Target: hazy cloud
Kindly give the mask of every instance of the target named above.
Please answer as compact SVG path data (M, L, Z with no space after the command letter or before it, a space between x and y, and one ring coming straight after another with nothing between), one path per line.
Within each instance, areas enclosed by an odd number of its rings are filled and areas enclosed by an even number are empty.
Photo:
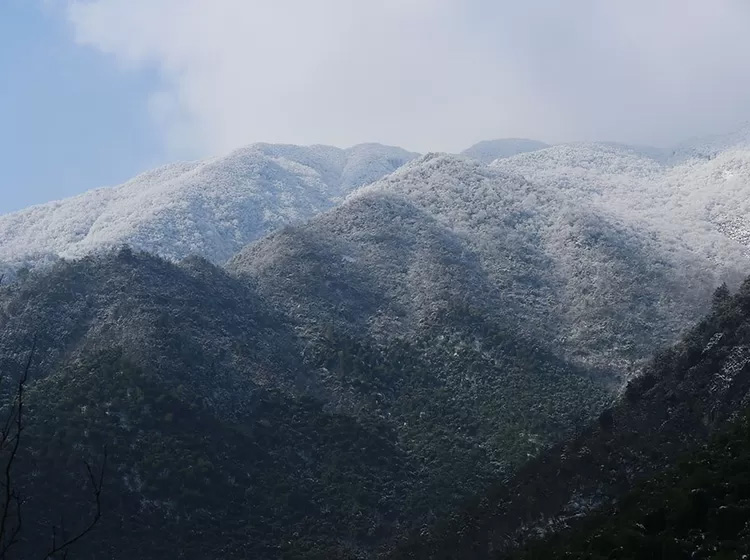
M170 146L181 153L223 152L252 141L347 144L376 140L418 150L458 150L479 139L506 136L526 136L543 140L606 139L663 144L689 135L728 129L750 116L750 3L745 0L513 0L267 0L73 0L68 11L78 42L114 56L126 67L156 69L162 80L149 105Z

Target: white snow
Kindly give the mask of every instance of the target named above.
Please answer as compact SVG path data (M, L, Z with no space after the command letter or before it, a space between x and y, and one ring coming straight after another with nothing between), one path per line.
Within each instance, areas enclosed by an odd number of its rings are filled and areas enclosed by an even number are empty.
M750 208L750 151L731 150L710 160L690 159L673 166L658 150L609 144L580 144L559 146L495 161L491 166L456 156L429 154L409 164L389 176L350 195L349 201L379 193L403 196L460 237L497 290L508 313L526 318L528 324L554 323L552 316L565 317L558 332L547 334L565 347L583 349L582 359L610 352L605 362L615 367L618 357L630 355L632 349L668 332L674 335L703 312L713 290L724 281L735 286L750 268L746 241L750 234L745 226ZM667 336L656 345L672 342Z
M378 186L408 196L459 233L489 232L483 243L513 243L502 236L511 222L518 228L548 224L541 242L549 251L563 243L571 229L592 226L579 218L564 220L551 207L569 207L571 215L584 211L643 234L668 255L683 250L721 270L734 261L739 267L746 261L750 239L750 125L732 134L691 141L669 150L604 143L572 144L543 148L543 143L510 139L480 143L465 152L476 159L431 155L399 170L417 154L376 144L364 144L345 150L329 147L255 144L223 157L200 162L172 164L143 174L122 185L90 191L79 196L0 216L0 268L42 263L60 258L75 258L125 243L176 260L195 253L220 264L248 243L284 225L305 220L334 206L357 188L385 178ZM498 155L503 156L487 166L481 162ZM515 185L511 197L507 185Z
M13 267L61 258L76 258L124 243L174 260L197 253L215 262L223 262L247 243L283 225L305 219L331 207L351 190L381 178L416 156L401 149L374 144L364 144L345 150L324 146L305 147L284 145L254 144L226 156L206 161L168 165L143 174L119 186L94 190L75 197L30 208L0 217L0 263Z
M665 243L681 243L719 265L743 258L748 252L750 237L750 148L731 148L708 159L701 157L683 158L676 162L651 151L609 144L580 144L555 147L492 162L493 168L522 175L530 181L565 193L567 199L575 204L592 205L636 227L650 231Z

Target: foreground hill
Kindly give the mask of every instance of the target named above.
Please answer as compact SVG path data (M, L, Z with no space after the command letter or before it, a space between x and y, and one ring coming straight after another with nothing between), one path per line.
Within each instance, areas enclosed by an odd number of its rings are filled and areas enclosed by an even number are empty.
M593 374L548 352L537 342L497 331L479 312L456 314L450 341L429 333L384 342L331 327L314 338L300 334L298 319L280 314L246 278L237 279L205 260L192 258L177 265L149 255L124 249L117 252L54 265L0 289L0 354L5 374L18 376L36 339L27 399L28 423L18 471L26 498L24 554L30 557L62 512L67 522L85 518L89 507L81 464L98 459L107 445L110 464L102 524L75 552L77 558L161 558L175 555L186 558L332 558L370 557L405 531L429 523L551 443L564 438L602 407L608 394Z
M606 508L646 479L671 468L684 453L695 453L700 445L726 429L727 422L745 414L750 390L748 339L750 315L750 281L746 281L736 296L730 297L722 290L717 291L713 313L691 330L680 344L656 356L640 376L630 382L621 399L592 425L571 441L553 448L476 500L474 505L399 549L394 558L503 558L515 548L526 545L533 538L561 530L603 507L604 512L572 534L562 534L543 545L531 546L528 558L561 557L566 550L575 558L592 558L622 542L621 558L648 558L648 553L663 544L681 553L695 552L696 548L725 539L723 529L707 516L696 520L689 515L707 515L712 511L736 527L744 502L726 486L732 481L718 478L743 462L745 441L737 435L743 424L716 440L714 446L732 445L708 460L704 453L686 456L689 463L656 478L617 506L616 518ZM668 531L678 531L687 541L673 541ZM698 497L705 502L678 502ZM715 500L729 500L724 508ZM684 515L683 526L674 516ZM729 541L727 550L738 550ZM707 532L703 537L690 529ZM674 497L669 487L682 495Z
M577 558L594 560L615 557L621 559L645 560L711 558L742 558L750 553L750 533L747 526L750 521L750 484L747 477L750 472L750 427L749 410L743 410L739 417L711 438L707 444L683 455L675 466L639 484L613 507L607 508L544 541L530 543L511 557L515 559Z
M195 253L217 263L225 261L247 243L285 224L305 219L331 207L342 197L354 189L387 175L416 156L401 149L373 144L363 144L346 150L325 146L306 147L282 145L255 144L224 157L200 162L173 164L143 174L120 186L95 190L66 200L45 204L0 217L0 263L13 267L64 258L76 258L124 244L176 260Z

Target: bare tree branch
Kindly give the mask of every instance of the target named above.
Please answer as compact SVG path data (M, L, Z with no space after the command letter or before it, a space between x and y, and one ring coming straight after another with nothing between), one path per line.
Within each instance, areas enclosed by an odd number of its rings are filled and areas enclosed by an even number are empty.
M25 364L22 374L17 382L15 395L12 400L0 434L0 452L6 457L4 467L0 473L0 483L2 499L0 506L0 560L9 560L11 549L19 543L23 528L22 508L24 501L18 491L14 479L14 466L17 461L23 433L25 429L25 393L38 340L34 337L31 350ZM101 498L108 458L107 450L105 446L101 467L96 473L89 462L84 463L92 491L95 507L93 516L86 526L68 538L62 521L59 533L57 527L52 528L52 543L48 551L44 554L43 559L48 560L55 558L67 559L70 547L91 532L102 516ZM4 380L0 375L0 383Z
M95 511L93 516L88 525L74 536L65 540L61 522L61 537L63 540L58 545L55 541L56 530L53 527L53 541L52 546L42 560L46 560L53 557L58 554L63 553L62 559L66 558L70 547L92 531L101 518L102 513L101 504L101 497L104 481L108 457L106 445L105 445L101 467L96 475L89 462L84 463L87 471L95 502Z
M17 389L15 398L7 417L0 441L0 451L4 451L10 445L10 452L4 468L3 481L4 496L0 518L0 559L6 558L9 550L18 543L18 539L22 528L22 500L13 486L12 481L12 471L20 447L21 437L24 427L23 421L25 388L29 375L36 347L36 337L35 337L22 374L17 383ZM15 426L15 434L11 435L11 425ZM13 509L15 509L15 522L13 518Z

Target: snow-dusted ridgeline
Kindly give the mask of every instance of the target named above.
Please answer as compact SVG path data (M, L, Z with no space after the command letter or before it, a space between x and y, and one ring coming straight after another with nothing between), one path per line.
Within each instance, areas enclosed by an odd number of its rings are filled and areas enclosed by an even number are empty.
M289 223L300 223L338 204L345 196L392 173L417 156L402 149L367 143L345 150L331 147L255 144L223 157L200 162L172 164L147 172L119 186L94 190L65 200L37 206L0 217L0 270L82 256L125 243L175 260L195 253L222 264L247 244ZM494 159L489 166L537 185L532 194L537 197L541 186L558 193L565 205L592 207L654 237L709 257L718 265L743 258L750 238L750 127L732 134L693 140L669 150L601 143L550 146L532 140L510 139L481 142L462 153L482 164ZM469 209L473 215L487 214L486 201L475 201L479 206ZM442 220L455 211L456 219L465 208L446 208ZM443 181L461 187L461 176ZM497 213L492 220L508 220Z
M505 158L524 153L535 151L549 147L549 145L539 141L526 139L509 138L481 141L460 153L463 155L475 159L484 163L490 163L496 159Z
M374 144L362 144L346 150L325 146L304 147L285 145L254 144L226 156L206 161L168 165L145 173L119 186L94 190L75 197L30 208L0 217L0 263L13 267L61 258L76 258L125 243L172 259L198 254L220 264L246 244L283 225L303 220L331 207L351 190L384 177L417 155L401 149Z
M559 190L572 204L590 204L659 238L681 244L719 266L735 261L740 263L750 252L750 147L734 145L709 157L689 157L676 163L669 157L647 150L609 144L579 144L560 146L495 161L490 166L503 171L518 173L532 182Z
M304 323L323 324L333 322L359 332L364 328L374 337L406 336L456 309L474 309L525 340L543 340L582 363L624 372L637 360L675 339L682 328L704 312L715 286L739 277L750 265L740 244L718 233L684 238L667 228L656 230L626 212L613 212L602 203L597 188L613 189L601 180L553 182L538 174L533 181L518 172L520 166L489 166L461 156L427 154L386 177L351 194L343 204L295 228L281 230L243 250L229 265L230 271L255 277L260 290ZM653 170L633 150L608 146L591 161L591 169L608 178L618 173L624 183L631 184L633 175L655 173L661 164L652 162ZM572 148L566 147L550 154L570 155ZM578 166L571 175L586 177L586 171ZM530 164L527 171L543 168ZM710 241L719 245L711 252ZM585 149L593 159L592 146Z

